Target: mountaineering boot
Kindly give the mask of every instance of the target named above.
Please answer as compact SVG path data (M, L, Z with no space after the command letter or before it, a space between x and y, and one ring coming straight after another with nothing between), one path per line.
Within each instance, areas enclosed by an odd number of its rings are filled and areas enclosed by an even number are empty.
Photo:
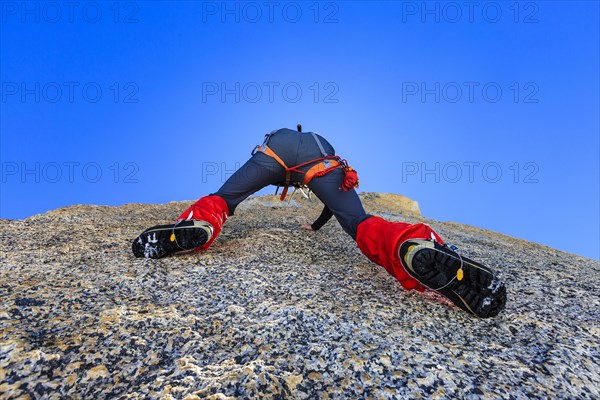
M158 259L174 253L191 251L208 242L213 237L213 228L211 224L205 221L191 220L187 221L181 220L173 224L155 226L146 230L135 239L132 243L132 251L137 258L141 257Z
M408 239L401 244L398 254L403 266L410 276L416 279L425 286L445 296L460 308L482 318L494 317L506 306L506 289L504 283L496 276L492 270L455 252L456 248L430 240L416 239Z
M174 224L156 226L148 229L138 236L132 243L132 249L135 257L158 258L175 253L193 251L206 250L218 236L229 215L228 206L224 199L216 195L209 195L201 198L190 206L179 216Z

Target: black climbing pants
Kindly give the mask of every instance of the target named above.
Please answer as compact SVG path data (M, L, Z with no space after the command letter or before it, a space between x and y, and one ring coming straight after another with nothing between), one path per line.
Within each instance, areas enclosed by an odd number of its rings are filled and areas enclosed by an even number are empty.
M281 184L285 179L285 169L274 159L258 151L227 180L215 194L223 198L228 205L229 213L233 214L238 204L257 191L269 185ZM344 174L341 169L337 169L321 177L314 177L308 185L311 190L331 211L338 221L345 232L355 239L358 225L364 220L371 216L366 213L358 196L354 189L347 192L340 189ZM323 152L327 155L335 155L335 151L329 142L320 136L309 132L299 132L288 129L280 129L270 134L267 145L290 167L322 157ZM304 175L293 171L291 178L293 182L302 182ZM305 172L313 166L312 164L299 169ZM317 141L313 135L317 136Z

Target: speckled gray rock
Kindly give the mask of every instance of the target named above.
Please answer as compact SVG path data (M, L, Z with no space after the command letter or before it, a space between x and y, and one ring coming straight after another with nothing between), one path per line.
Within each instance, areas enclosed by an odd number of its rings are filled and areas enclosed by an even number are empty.
M0 220L0 398L155 398L178 399L210 398L363 399L414 398L599 398L599 262L473 227L424 219L418 212L418 206L395 196L363 193L366 210L389 219L429 223L446 239L461 246L463 252L497 269L508 285L508 308L494 320L479 320L451 306L435 293L406 292L384 269L368 261L334 220L317 233L300 230L299 224L310 222L320 213L320 204L308 202L297 195L289 205L277 203L274 197L255 198L239 207L209 251L157 260L137 259L131 254L130 240L150 225L172 221L189 203L159 205L127 205L120 207L72 206L22 220Z

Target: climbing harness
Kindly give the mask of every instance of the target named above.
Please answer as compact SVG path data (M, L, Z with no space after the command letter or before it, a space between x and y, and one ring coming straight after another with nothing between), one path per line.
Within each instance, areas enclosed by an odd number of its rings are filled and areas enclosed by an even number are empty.
M348 165L346 160L336 155L327 155L321 142L315 133L310 132L317 144L321 153L322 157L318 158L290 167L288 167L285 163L267 144L270 138L276 131L265 135L265 140L262 145L257 145L253 150L251 154L253 155L260 152L276 160L285 170L285 181L282 183L284 188L280 197L281 201L285 200L290 185L295 188L291 198L295 194L296 190L300 190L306 198L311 198L303 190L309 183L314 178L324 176L335 169L342 168L345 174L340 189L348 191L359 186L359 180L356 171ZM305 175L301 183L291 181L291 175L293 171ZM298 168L313 165L306 173ZM301 125L298 123L298 132L301 132ZM279 188L279 184L276 193L277 194Z

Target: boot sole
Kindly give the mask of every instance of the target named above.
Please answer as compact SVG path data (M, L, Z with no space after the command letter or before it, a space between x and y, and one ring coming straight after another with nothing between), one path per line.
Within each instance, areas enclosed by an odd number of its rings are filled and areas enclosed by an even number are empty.
M213 228L210 224L204 221L185 221L177 224L163 225L156 226L148 229L138 236L132 243L132 250L135 257L142 258L142 257L149 258L158 259L174 253L190 251L205 244L209 240L212 235Z
M449 249L434 242L425 240L410 240L402 244L400 253L405 255L400 259L408 273L427 287L444 295L460 308L482 318L494 317L505 308L507 299L505 284L495 275L492 270L476 262L458 254ZM462 279L459 280L458 271L461 267L461 257L462 257Z

